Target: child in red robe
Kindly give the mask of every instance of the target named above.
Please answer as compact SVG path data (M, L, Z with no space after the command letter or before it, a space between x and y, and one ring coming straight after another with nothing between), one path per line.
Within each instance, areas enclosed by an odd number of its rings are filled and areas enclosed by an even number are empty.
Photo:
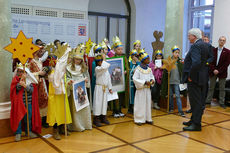
M41 120L39 111L38 100L38 95L37 84L36 86L37 81L35 77L30 72L28 68L25 69L26 73L23 72L23 70L22 65L15 70L15 74L12 81L11 86L10 92L11 106L10 122L12 131L16 133L15 140L16 141L20 141L21 139L22 127L24 124L26 135L27 133L27 115L26 102L25 89L27 92L28 109L29 123L29 134L30 138L34 138L38 136L34 133L41 133ZM25 124L20 123L23 121Z

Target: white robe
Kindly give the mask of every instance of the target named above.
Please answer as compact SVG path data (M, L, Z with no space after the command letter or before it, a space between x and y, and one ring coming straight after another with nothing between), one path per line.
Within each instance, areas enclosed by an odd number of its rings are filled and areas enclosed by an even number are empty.
M150 88L145 85L145 83L146 81L155 80L154 76L153 76L151 68L149 68L146 70L142 69L139 65L135 70L133 77L133 80L136 87L136 90L134 102L134 122L137 123L145 123L146 121L150 122L152 121L151 108L151 93Z
M64 76L66 72L67 61L69 53L71 50L71 48L67 48L67 49L63 56L59 59L57 61L55 68L53 80L53 85L55 89L55 94L65 94L66 92L65 87Z
M111 89L112 89L111 78L108 69L110 66L110 64L105 61L103 61L101 66L98 66L95 68L96 82L94 93L93 108L93 114L96 116L102 115L106 115L107 113L107 98L108 90Z

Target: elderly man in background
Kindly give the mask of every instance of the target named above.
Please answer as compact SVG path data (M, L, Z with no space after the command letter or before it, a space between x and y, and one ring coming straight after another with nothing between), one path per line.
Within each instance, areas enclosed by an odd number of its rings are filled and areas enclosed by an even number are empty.
M207 78L208 74L207 67L206 63L207 63L209 56L209 51L210 49L208 44L202 41L202 35L200 29L196 28L194 28L189 30L188 34L188 38L191 44L192 44L190 49L185 58L184 63L183 76L182 80L184 83L188 83L188 92L190 104L191 105L192 115L190 121L182 123L187 126L182 129L185 131L201 131L201 121L204 109L205 101L205 96L206 88L208 80Z
M217 77L219 80L219 103L221 107L225 109L226 107L224 103L225 101L225 86L227 75L228 68L230 61L230 50L229 50L226 48L224 46L226 42L226 38L225 36L221 36L219 39L219 46L213 50L214 58L213 62L211 63L210 64L209 76L210 78L210 84L208 94L206 101L206 103L211 103L211 101L213 97L214 90Z

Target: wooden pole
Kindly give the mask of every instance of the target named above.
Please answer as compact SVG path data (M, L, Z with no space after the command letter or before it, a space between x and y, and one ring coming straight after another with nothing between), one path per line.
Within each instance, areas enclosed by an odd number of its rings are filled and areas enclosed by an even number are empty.
M67 95L65 92L64 96L64 107L65 121L65 127L64 125L65 131L65 137L67 137L67 125L66 112L66 95ZM66 93L67 91L66 88L67 90L66 85L66 75L64 75L64 79L65 91Z
M167 110L169 113L169 98L170 92L169 94L170 89L169 91L170 85L170 71L168 71L168 93L167 106Z
M27 92L26 87L25 90L25 98L26 102L27 114L27 133L29 139L29 118L28 105ZM25 73L25 65L24 63L23 67L24 75ZM25 84L26 82L26 77L25 79Z

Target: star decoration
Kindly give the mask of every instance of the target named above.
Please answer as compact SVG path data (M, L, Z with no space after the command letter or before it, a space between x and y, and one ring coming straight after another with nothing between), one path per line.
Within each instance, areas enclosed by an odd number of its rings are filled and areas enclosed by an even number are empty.
M57 45L57 48L55 52L54 51L54 55L58 57L59 60L62 56L63 56L66 51L68 47L68 44L63 44L62 46L59 42Z
M91 38L89 38L88 42L87 40L85 47L86 45L86 52L85 50L86 54L89 54L90 50L92 48L93 44L93 41L92 43Z
M17 37L18 38L10 38L11 42L12 43L3 48L12 54L12 57L13 59L18 58L19 61L23 64L25 64L29 58L33 58L33 53L39 50L40 48L32 43L33 38L28 38L28 40L22 31L20 31Z
M177 68L176 67L175 62L176 64L176 60L171 58L169 55L168 59L163 59L163 64L162 68L167 70L169 72L173 69Z

